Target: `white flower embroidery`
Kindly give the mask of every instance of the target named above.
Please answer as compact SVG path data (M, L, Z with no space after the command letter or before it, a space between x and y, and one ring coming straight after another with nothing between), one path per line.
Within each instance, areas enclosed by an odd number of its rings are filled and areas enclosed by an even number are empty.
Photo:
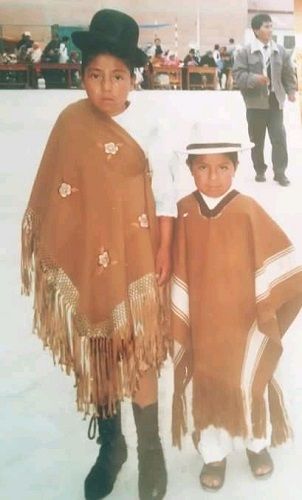
M148 219L147 214L143 213L144 214L141 214L138 218L139 223L142 228L147 228L149 227L149 223Z
M59 189L59 193L62 198L66 198L66 197L71 195L72 191L72 189L71 185L64 182L60 185Z
M110 262L110 260L109 253L103 249L102 249L100 254L98 256L98 265L104 267L102 268L107 268Z
M112 142L108 143L107 142L104 146L106 154L110 155L114 155L118 152L119 148L120 147L116 144Z

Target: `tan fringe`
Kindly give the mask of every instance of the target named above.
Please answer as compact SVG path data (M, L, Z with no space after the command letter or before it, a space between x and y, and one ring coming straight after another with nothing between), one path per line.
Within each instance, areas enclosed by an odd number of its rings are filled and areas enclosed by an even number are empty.
M266 438L267 424L267 412L264 397L262 396L258 396L254 395L252 401L251 419L252 425L252 432L253 438Z
M132 325L128 317L127 322L109 321L93 329L77 311L77 296L73 286L61 269L57 269L39 255L43 252L38 251L35 236L37 222L32 212L27 212L24 219L22 235L22 292L29 296L34 281L34 332L42 339L44 346L51 350L55 364L60 364L68 374L74 372L76 381L78 410L86 414L97 413L100 407L106 407L106 417L116 412L116 403L125 397L133 395L138 386L139 377L146 368L155 367L158 371L166 355L167 350L161 327L165 322L164 308L160 308L155 277L150 274L129 286L130 305ZM110 332L110 336L101 336L104 331L106 335Z
M181 450L181 443L182 437L186 434L188 430L187 423L187 408L185 394L178 394L174 393L173 397L172 410L172 442L173 446L177 446Z
M21 284L22 282L21 290L22 295L28 295L31 293L33 280L34 268L34 260L33 256L34 248L34 239L36 224L34 214L31 210L27 210L24 216L22 223L22 234L21 239L22 243L21 266Z
M244 409L244 403L241 389L230 387L221 380L208 379L205 375L200 375L201 382L197 381L193 379L193 411L194 425L196 430L200 431L211 425L218 428L223 428L228 431L231 436L240 436L244 438L248 437L248 429Z
M275 382L271 382L268 386L268 395L270 412L270 416L272 427L272 438L271 442L272 446L276 446L281 444L285 442L293 437L293 432L289 423L288 416L285 408L282 394L281 390Z

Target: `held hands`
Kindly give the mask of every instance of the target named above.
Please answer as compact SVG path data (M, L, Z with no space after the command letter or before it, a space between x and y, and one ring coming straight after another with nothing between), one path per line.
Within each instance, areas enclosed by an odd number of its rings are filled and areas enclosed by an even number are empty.
M169 281L171 273L172 262L170 248L160 247L157 254L155 264L155 269L157 280L159 286L163 285Z
M295 93L293 94L289 94L288 96L288 100L291 102L295 102L296 100L296 95Z

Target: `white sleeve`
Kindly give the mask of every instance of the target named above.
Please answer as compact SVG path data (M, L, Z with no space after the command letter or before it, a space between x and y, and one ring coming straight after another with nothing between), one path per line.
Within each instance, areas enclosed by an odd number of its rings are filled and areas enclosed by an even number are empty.
M148 156L149 164L152 176L152 188L155 200L157 216L166 216L177 217L176 195L173 170L174 166L174 148L171 131L167 122L164 119L158 118L153 127L151 127L148 139Z

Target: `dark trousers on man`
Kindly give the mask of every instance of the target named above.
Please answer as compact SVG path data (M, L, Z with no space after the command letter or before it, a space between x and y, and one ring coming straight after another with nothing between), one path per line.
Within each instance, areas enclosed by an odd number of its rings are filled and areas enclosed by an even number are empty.
M254 167L257 174L262 174L266 171L267 167L264 160L264 148L266 129L268 132L272 147L272 163L275 176L280 176L284 173L288 163L286 136L285 128L283 122L283 111L279 109L279 105L274 93L270 93L269 100L270 105L269 109L247 109L247 114L248 130L250 139L255 145L252 150L251 154Z

